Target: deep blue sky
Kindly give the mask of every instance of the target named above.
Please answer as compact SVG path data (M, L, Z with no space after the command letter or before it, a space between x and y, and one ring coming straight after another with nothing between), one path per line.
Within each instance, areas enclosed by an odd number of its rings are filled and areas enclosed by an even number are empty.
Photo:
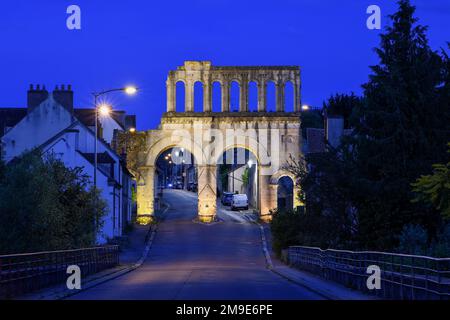
M318 106L333 93L354 91L359 93L361 84L367 80L370 65L378 62L372 50L379 43L379 32L366 29L366 8L372 4L380 5L383 16L382 26L387 24L386 15L393 13L396 7L394 0L257 0L206 0L160 1L138 0L115 1L109 0L39 0L2 1L0 8L0 34L1 38L0 57L0 107L26 106L26 89L30 83L41 83L52 89L57 84L72 84L75 91L75 106L86 107L91 103L89 92L134 83L143 89L139 95L131 98L119 95L109 96L115 107L138 115L138 129L155 128L165 107L165 81L168 71L182 64L184 60L211 60L214 65L298 65L302 67L303 102ZM429 37L434 48L443 47L450 38L450 2L446 0L414 0L421 23L429 25ZM66 27L66 7L72 4L80 5L82 12L82 31L69 31Z

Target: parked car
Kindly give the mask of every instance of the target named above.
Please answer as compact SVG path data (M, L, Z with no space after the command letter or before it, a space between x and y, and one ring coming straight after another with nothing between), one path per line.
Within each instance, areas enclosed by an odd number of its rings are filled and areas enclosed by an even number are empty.
M175 190L176 189L183 189L183 183L179 181L175 182L173 186Z
M232 198L231 207L232 210L235 210L241 208L248 210L248 198L246 194L234 194Z
M227 192L223 192L221 199L221 203L226 206L231 206L232 201L233 197L233 193Z
M187 189L188 191L197 192L198 187L197 183L191 183L193 182L189 183L187 186Z

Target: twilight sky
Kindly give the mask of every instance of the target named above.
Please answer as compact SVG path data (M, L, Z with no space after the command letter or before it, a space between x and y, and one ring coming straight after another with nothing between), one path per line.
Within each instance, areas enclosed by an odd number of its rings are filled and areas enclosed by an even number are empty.
M165 82L168 71L182 65L184 60L211 60L214 65L299 65L302 69L303 103L319 106L333 93L360 92L360 85L367 80L370 65L378 62L372 48L378 45L380 31L366 29L367 7L373 4L380 5L383 14L382 27L387 24L387 15L395 11L396 6L393 0L184 0L159 1L139 0L116 1L108 0L39 0L3 1L0 10L0 107L21 107L26 105L26 92L30 83L44 84L51 90L58 84L71 84L75 90L75 107L88 107L92 104L90 92L122 86L126 84L135 84L143 90L134 98L116 94L107 97L114 107L137 115L139 129L155 129L165 108ZM450 41L450 2L446 0L413 0L421 23L429 26L428 35L433 48L438 49ZM81 7L82 30L73 31L66 29L66 9L71 3Z

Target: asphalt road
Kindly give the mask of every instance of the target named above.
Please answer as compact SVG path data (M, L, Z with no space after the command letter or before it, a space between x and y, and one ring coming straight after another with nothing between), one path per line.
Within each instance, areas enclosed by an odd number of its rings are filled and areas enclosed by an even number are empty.
M196 194L178 190L165 190L164 199L170 206L165 221L160 224L148 258L141 267L120 277L72 296L71 299L322 299L318 295L275 274L266 268L266 263L262 248L259 228L248 220L245 214L231 212L220 206L218 216L223 221L210 225L206 225L194 222L197 212Z

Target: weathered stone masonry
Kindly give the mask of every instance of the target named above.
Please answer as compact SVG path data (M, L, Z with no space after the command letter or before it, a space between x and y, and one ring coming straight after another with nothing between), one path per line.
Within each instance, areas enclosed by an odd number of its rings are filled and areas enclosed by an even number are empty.
M300 155L301 136L300 129L300 67L214 67L207 61L186 61L184 65L169 73L167 81L167 112L163 115L160 128L146 132L146 146L138 155L139 170L137 199L138 203L138 216L141 221L150 221L153 213L155 163L159 155L166 150L175 147L183 148L192 153L198 166L198 207L199 221L210 222L214 220L216 213L216 187L217 155L236 146L250 150L258 160L258 209L263 220L270 220L269 211L277 206L277 181L284 176L293 176L283 168L291 156L297 160ZM222 96L222 112L212 112L211 103L211 92L212 84L217 81L221 84ZM203 82L204 112L194 112L193 99L193 88L196 81ZM269 80L276 83L276 112L266 112L266 85ZM240 112L230 112L230 84L233 80L240 84ZM258 112L248 112L248 84L251 80L258 84ZM287 81L294 83L294 112L284 112L284 86ZM176 84L179 80L185 83L185 112L176 112L175 106ZM210 132L229 137L229 131L237 133L218 144L218 150L212 155L206 146L211 142L208 136ZM300 205L296 198L293 206Z

